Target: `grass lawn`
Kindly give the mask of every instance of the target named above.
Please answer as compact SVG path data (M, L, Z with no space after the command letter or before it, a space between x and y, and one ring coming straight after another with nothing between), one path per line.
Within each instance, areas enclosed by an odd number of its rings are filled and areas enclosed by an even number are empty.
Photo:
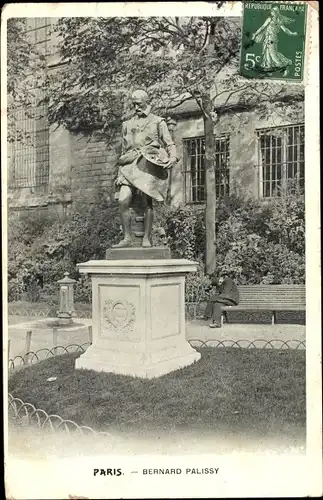
M156 430L199 429L235 432L249 431L269 435L296 428L305 430L305 352L293 350L218 348L203 348L201 360L192 365L156 379L148 380L86 370L74 370L75 360L80 353L67 354L48 359L13 373L9 380L9 393L46 411L98 430L144 430L148 432ZM48 377L57 377L56 381L47 382Z

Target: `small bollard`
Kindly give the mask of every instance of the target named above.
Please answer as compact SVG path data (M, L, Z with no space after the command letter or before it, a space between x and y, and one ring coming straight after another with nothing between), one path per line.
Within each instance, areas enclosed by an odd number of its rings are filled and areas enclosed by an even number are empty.
M92 326L89 326L88 328L89 334L89 338L91 345L93 341L92 332Z
M8 361L10 358L10 351L11 343L11 339L8 339Z
M58 321L63 325L67 325L73 322L72 316L75 315L74 298L74 285L76 282L76 280L69 278L69 273L65 271L63 279L58 281L60 289L60 308L58 312Z
M25 347L24 363L27 364L28 364L29 360L29 355L31 348L31 341L32 331L30 330L29 330L26 332Z

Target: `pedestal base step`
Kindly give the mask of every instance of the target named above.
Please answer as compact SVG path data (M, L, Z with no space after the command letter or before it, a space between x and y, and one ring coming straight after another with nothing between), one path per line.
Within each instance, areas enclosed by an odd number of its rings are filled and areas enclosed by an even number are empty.
M150 260L161 259L159 260L167 259L171 259L171 253L169 248L165 247L152 247L148 248L140 247L126 247L124 248L111 248L106 251L106 260Z
M77 369L83 369L112 373L129 376L150 379L164 375L165 375L178 369L188 366L197 361L201 358L201 354L191 348L189 353L187 349L183 349L183 354L169 359L161 360L154 364L142 362L136 362L131 364L124 364L116 359L112 352L101 350L100 353L100 357L97 356L96 348L92 345L81 357L76 360L75 367Z

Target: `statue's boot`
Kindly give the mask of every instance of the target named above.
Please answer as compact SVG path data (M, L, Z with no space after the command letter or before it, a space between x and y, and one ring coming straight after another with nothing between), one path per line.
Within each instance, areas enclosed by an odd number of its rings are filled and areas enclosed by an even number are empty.
M145 224L144 231L144 236L142 242L142 247L144 248L148 248L152 246L150 239L152 229L153 219L153 211L151 207L147 207L145 211L145 215L144 226Z
M121 248L128 247L132 246L132 242L130 230L131 224L131 216L129 210L130 209L121 209L120 212L124 238L117 244L112 247L115 248Z
M145 237L144 237L142 241L142 247L144 248L148 248L152 246L150 241L149 238Z
M131 238L123 238L118 244L111 246L114 248L121 248L128 247L132 246L132 242Z

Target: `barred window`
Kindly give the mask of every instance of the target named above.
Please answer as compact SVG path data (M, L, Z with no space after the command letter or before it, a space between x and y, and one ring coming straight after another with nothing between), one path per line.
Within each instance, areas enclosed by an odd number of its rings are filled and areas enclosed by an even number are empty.
M185 203L202 203L206 201L205 182L205 138L203 137L188 138L183 140L184 152L183 164ZM229 135L215 138L215 149L214 154L216 185L216 196L219 197L229 193L229 162L230 158L229 143Z
M26 81L30 80L31 84L31 91L33 104L13 111L15 115L14 119L15 123L14 140L10 143L8 148L10 169L9 174L9 188L19 188L43 186L48 184L49 178L49 128L47 118L47 106L44 104L39 104L46 93L46 89L42 78L37 73L37 78L32 74L26 76ZM29 39L39 50L42 55L48 56L51 52L51 18L40 17L38 18L22 18L26 33Z
M46 56L50 55L52 51L51 34L51 18L43 17L37 18L25 18L24 20L26 32L31 42L33 42L38 49L39 49L40 53Z
M304 156L304 124L298 124L289 126L264 129L258 131L258 145L259 165L258 163L260 186L260 197L268 197L283 196L287 194L304 193L305 173L304 167L305 163Z
M14 188L35 187L48 184L49 178L49 131L47 119L47 111L46 106L39 105L32 108L20 109L16 111L16 128L17 132L13 143L9 144L9 162L10 166L9 183L9 188Z

